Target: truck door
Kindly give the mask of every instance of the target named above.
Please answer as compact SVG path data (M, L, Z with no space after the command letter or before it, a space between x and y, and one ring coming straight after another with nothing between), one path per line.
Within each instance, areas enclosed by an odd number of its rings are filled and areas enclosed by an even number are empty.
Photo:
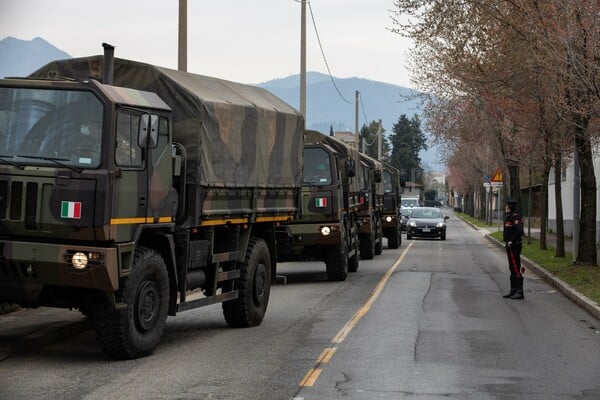
M143 114L136 110L120 109L117 115L114 158L116 169L111 199L111 223L114 239L118 241L130 241L137 224L145 223L147 215L148 199L148 184L149 178L148 163L138 139Z

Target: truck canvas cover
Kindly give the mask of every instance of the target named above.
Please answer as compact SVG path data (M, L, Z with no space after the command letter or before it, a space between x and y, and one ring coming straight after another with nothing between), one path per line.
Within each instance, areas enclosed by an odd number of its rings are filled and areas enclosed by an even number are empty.
M263 188L300 187L302 180L302 146L304 122L300 113L279 98L262 88L170 69L133 61L114 58L114 86L126 87L155 93L172 108L173 122L173 140L184 145L187 151L187 183L210 187L253 187ZM92 56L51 62L33 73L31 77L59 77L101 80L103 69L103 56Z

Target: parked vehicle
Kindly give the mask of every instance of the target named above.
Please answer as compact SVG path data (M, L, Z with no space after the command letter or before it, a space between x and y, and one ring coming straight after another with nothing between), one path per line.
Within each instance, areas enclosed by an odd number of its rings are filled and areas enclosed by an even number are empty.
M168 316L189 309L221 302L225 320L231 327L259 326L265 315L276 264L275 225L295 218L301 181L303 117L285 102L260 88L121 59L113 59L112 46L105 46L105 55L51 62L26 79L0 79L0 302L17 303L27 307L42 306L76 308L92 318L98 341L104 352L116 358L136 358L150 354L159 343Z
M360 257L364 259L372 259L376 255L381 255L383 247L383 238L382 215L384 196L382 177L383 166L380 162L360 152L359 182L360 186L360 210L358 216L358 226L360 250Z
M382 161L383 169L384 202L382 212L382 221L383 235L387 240L388 248L395 249L401 245L402 237L401 233L400 192L400 173L396 168L387 163Z
M315 260L325 261L328 280L344 281L349 272L357 272L359 265L357 217L360 205L358 180L356 173L359 156L357 151L336 138L314 131L306 131L304 137L304 175L301 195L299 199L300 217L277 227L278 261Z
M435 207L420 207L412 209L407 224L407 239L411 239L414 237L438 237L442 240L446 240L446 229L447 231L446 221L449 217L443 215L440 209Z

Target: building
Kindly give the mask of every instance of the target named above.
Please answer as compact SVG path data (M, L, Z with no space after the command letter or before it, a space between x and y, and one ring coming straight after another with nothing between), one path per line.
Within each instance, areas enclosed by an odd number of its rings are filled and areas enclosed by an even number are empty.
M574 216L574 202L575 184L573 162L572 160L565 163L561 172L561 199L563 207L563 221L565 236L573 237ZM549 176L548 195L548 230L556 232L556 209L555 192L554 169L552 169ZM594 169L596 180L597 193L596 208L596 243L599 243L600 227L600 193L597 192L600 187L600 151L596 148L594 151Z

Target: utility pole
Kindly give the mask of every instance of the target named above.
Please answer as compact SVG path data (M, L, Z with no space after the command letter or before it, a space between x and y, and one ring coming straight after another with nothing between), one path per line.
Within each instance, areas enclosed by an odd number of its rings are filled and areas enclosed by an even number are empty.
M382 154L382 134L383 132L382 123L381 119L378 120L379 124L377 134L377 159L380 160L381 160Z
M300 62L300 111L306 122L306 0L301 0L301 40L300 49L301 51Z
M181 71L187 72L187 0L179 0L179 24L178 47L178 70Z
M360 93L357 89L355 92L355 133L356 137L357 149L360 141L359 126L359 97ZM362 149L361 151L366 154L366 141L364 138L362 144Z

